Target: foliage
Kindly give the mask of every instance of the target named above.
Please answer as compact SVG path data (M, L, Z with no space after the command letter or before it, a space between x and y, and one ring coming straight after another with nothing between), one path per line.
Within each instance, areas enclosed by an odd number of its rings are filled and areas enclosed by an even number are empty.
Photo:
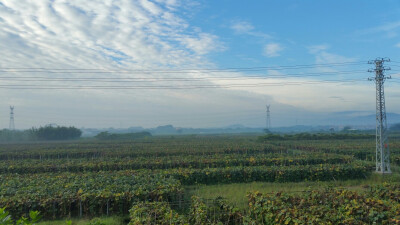
M176 224L182 219L184 223L201 224L209 223L222 224L247 223L257 224L263 212L264 208L253 208L248 211L241 211L219 199L209 200L197 198L184 202L182 185L245 183L256 181L280 182L327 181L367 178L374 168L375 148L375 139L369 139L271 140L258 142L255 136L238 136L188 136L140 138L129 140L62 142L41 142L22 144L9 143L0 145L0 207L7 207L7 211L15 218L26 215L29 210L39 210L45 218L70 217L106 215L126 215L133 204L136 206L135 212L163 214L158 220L165 220L177 219ZM388 202L399 202L398 186L373 187L367 194L361 193L354 197L355 201L366 207L372 204L362 200L366 198ZM396 163L400 157L400 141L391 139L390 144L392 162ZM289 202L288 208L301 207L295 202ZM177 207L176 201L183 204L185 208L181 209ZM151 223L142 217L142 224ZM288 211L284 206L276 205L284 211ZM335 194L326 194L328 199ZM345 194L350 200L353 196ZM340 134L350 136L354 134Z
M399 123L392 125L390 128L391 131L400 131L400 123Z
M37 128L39 129L33 128L32 127L32 131L36 137L40 140L66 140L75 139L80 137L82 133L82 131L74 127L68 127L60 126L54 127L50 125L46 125L48 126Z
M0 130L0 142L18 142L31 141L36 139L36 137L32 130L26 130L22 131L14 130L2 129L4 130Z
M196 196L193 196L190 210L189 215L189 220L190 224L200 225L203 224L241 224L243 217L242 213L236 208L227 204L221 197L218 197L207 204L205 200L200 198Z
M200 170L190 169L173 169L165 171L161 174L170 175L181 181L183 185L204 184L231 183L254 182L254 181L275 182L289 182L312 181L318 181L341 180L365 178L369 174L373 167L373 164L359 163L354 163L352 164L343 164L335 165L325 164L306 166L293 166L265 167L261 166L251 167L237 167L215 168L209 168Z
M7 211L5 210L5 206L4 208L0 208L0 225L34 225L38 223L41 219L40 213L37 211L30 211L29 214L29 218L27 218L23 216L14 223L11 217Z
M130 217L131 219L129 225L150 224L159 224L163 225L176 224L191 224L195 225L210 224L224 224L228 225L232 224L241 224L243 216L239 210L234 207L229 205L221 198L217 198L210 201L206 201L198 197L193 196L190 203L190 209L188 215L181 215L171 208L169 203L165 202L140 202L134 205L130 211Z
M97 158L101 159L108 158L128 158L145 157L157 159L161 158L174 156L178 157L190 155L199 159L217 155L244 154L248 155L253 154L286 153L288 148L277 146L273 144L257 143L241 137L233 139L223 138L214 138L205 136L200 138L186 137L178 137L174 139L170 139L165 137L159 137L148 140L114 141L101 142L95 141L90 142L48 143L22 144L16 144L0 145L0 160L49 159L70 159L74 158L82 160L87 160Z
M330 154L325 153L321 154L315 154L309 155L305 154L299 155L287 156L279 154L228 154L222 155L220 154L212 156L199 158L192 155L180 156L163 157L156 159L150 157L120 158L101 158L89 160L75 159L45 159L39 160L35 159L19 160L0 160L0 173L17 173L21 174L30 173L61 172L111 171L137 169L161 169L184 168L196 168L200 169L205 168L233 167L242 166L279 166L302 165L331 164L344 164L353 162L353 157L344 155Z
M115 134L117 133L110 134L109 132L105 131L106 132L102 132L96 135L95 137L100 140L132 140L140 138L149 137L153 136L151 134L151 133L145 131L141 132L131 133L127 133Z
M106 225L106 224L102 222L99 218L94 218L96 219L92 219L89 223L88 225Z
M167 202L141 202L134 204L130 211L130 215L131 221L130 219L129 225L153 224L167 225L172 224L186 224L184 216L179 215L178 213L171 209Z
M255 192L249 194L249 214L245 222L252 224L400 224L400 216L398 213L400 209L400 203L382 199L372 193L362 194L352 191L326 189L328 190L305 192L301 194L286 194L281 192L268 194L263 194Z
M14 216L19 216L24 214L26 209L37 210L41 211L45 217L49 218L60 217L71 215L85 215L89 216L110 213L126 213L133 202L147 200L154 200L171 199L181 191L181 187L179 181L158 175L150 175L146 173L136 173L132 171L121 171L117 172L107 172L76 174L70 173L59 173L28 175L0 175L0 207L7 207L8 211Z
M18 220L17 219L16 225L34 225L38 222L39 222L42 216L38 215L41 213L37 211L30 211L29 214L29 218L27 218L23 216Z
M0 209L0 224L3 225L9 225L13 224L13 222L11 216L6 210L5 212L5 207L1 208Z
M299 133L297 134L290 134L284 135L274 134L270 134L258 137L258 140L262 142L263 141L267 141L286 140L333 140L354 139L372 139L376 136L369 134L365 134L343 133L319 133L315 134L307 133Z

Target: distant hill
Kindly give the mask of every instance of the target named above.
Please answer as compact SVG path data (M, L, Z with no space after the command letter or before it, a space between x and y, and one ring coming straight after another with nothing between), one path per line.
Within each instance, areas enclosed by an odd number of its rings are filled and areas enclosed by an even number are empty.
M376 122L375 121L376 115L370 112L358 111L346 111L342 112L336 112L328 115L319 123L323 125L301 125L281 127L272 127L271 132L286 133L317 132L338 131L342 130L345 126L349 126L355 130L371 130L375 129ZM259 127L247 127L241 124L235 124L223 127L209 128L190 128L175 127L169 124L170 125L164 125L153 128L133 127L120 129L114 128L97 129L87 128L80 128L83 132L82 136L91 137L106 131L110 133L131 133L147 131L154 135L169 135L192 134L226 134L233 133L231 134L244 133L264 133L264 127L262 125ZM400 114L394 113L387 113L387 119L389 127L400 122Z

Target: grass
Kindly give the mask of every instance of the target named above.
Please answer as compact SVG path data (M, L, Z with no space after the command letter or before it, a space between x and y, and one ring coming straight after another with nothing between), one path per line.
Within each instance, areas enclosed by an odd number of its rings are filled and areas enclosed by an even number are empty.
M323 189L329 187L339 187L357 191L362 191L366 189L365 187L369 185L380 184L386 182L396 182L400 181L399 167L392 166L392 175L383 175L372 173L367 179L340 181L310 182L286 183L252 182L254 183L240 183L230 184L210 185L187 186L185 200L190 200L190 197L194 195L207 199L213 199L217 197L221 197L225 198L227 202L241 209L247 208L247 199L246 195L250 192L257 191L264 193L275 192L299 192L307 190L314 190Z
M65 225L68 223L65 221L72 221L72 225L86 225L90 224L90 222L95 220L101 222L101 224L110 225L119 225L128 224L125 222L123 217L111 216L109 217L100 217L88 219L89 218L75 218L69 219L55 220L45 221L37 223L37 225Z

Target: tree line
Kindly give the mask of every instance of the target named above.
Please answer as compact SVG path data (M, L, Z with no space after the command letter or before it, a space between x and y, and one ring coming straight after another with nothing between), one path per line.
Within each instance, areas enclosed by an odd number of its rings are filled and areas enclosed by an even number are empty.
M106 131L105 131L96 135L95 138L99 139L100 140L131 140L139 138L150 137L152 136L151 133L146 131L133 133L124 133L118 134L114 133L110 133Z
M37 128L33 128L26 130L10 130L6 129L0 130L0 142L9 142L32 141L36 141L57 140L70 140L80 138L83 132L79 129L71 126L70 127L60 126L54 126L48 125L46 126Z
M258 141L263 141L282 140L327 140L358 139L371 139L375 138L375 135L371 134L349 133L314 133L316 134L308 133L300 133L296 134L282 134L284 135L276 134L269 134L262 136L258 136Z

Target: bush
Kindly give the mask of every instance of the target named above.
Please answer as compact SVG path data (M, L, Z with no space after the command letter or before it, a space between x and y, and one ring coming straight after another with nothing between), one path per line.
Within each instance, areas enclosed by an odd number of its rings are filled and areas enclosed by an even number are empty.
M131 219L129 225L153 224L167 225L174 224L185 224L185 218L177 213L173 210L172 210L167 202L140 202L132 207L130 211L130 217Z
M6 212L5 208L0 208L0 225L15 225L13 224L20 225L34 225L38 223L36 222L39 222L41 218L40 213L37 211L30 211L29 214L29 218L22 217L14 223L11 217L7 211Z

